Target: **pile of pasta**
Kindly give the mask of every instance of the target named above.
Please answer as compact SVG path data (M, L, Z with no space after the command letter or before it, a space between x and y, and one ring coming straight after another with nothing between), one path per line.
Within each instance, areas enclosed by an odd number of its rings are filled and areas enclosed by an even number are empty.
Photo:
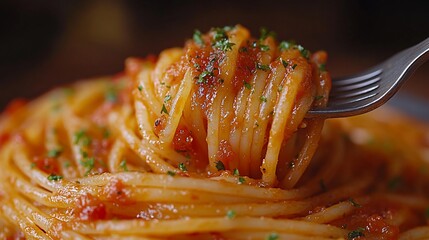
M157 57L127 58L125 72L115 76L81 81L73 85L56 89L30 102L15 100L9 104L0 119L0 238L7 239L322 239L429 239L429 130L426 126L397 114L384 111L354 118L325 121L319 118L305 118L308 109L324 107L328 101L331 80L325 68L327 54L322 51L312 53L295 42L277 41L275 33L262 29L259 38L252 38L248 30L238 25L233 27L213 28L206 34L196 31L185 47L165 50Z

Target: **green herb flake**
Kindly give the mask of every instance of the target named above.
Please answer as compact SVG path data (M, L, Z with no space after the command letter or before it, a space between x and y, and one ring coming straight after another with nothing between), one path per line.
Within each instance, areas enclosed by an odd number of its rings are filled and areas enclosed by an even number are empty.
M359 237L363 237L365 236L363 232L365 231L365 228L360 227L348 233L348 240L352 240Z
M218 49L224 52L232 50L232 48L235 44L236 43L231 43L229 40L225 38L226 39L222 39L215 42L213 46Z
M216 164L216 168L218 171L223 170L225 170L225 167L223 162L221 161L217 161Z
M140 85L139 84L138 89L140 92L143 90L143 87Z
M89 146L91 144L91 140L87 134L85 130L81 130L74 133L74 144L82 144L84 146Z
M240 176L238 179L239 183L239 184L243 184L245 182L245 178Z
M172 171L167 171L167 175L172 176L172 177L176 175L176 173Z
M102 131L103 139L105 139L109 138L111 134L108 128L102 128Z
M324 96L322 95L317 95L319 96L315 96L314 99L316 101L318 101L324 98Z
M268 71L270 70L270 66L269 65L265 65L258 62L257 64L256 62L256 68L264 71Z
M388 190L393 191L397 190L403 183L403 180L401 176L398 176L394 177L388 181L387 186Z
M281 60L284 67L287 68L288 66L288 62L286 62L286 61L282 59L283 60Z
M236 215L236 212L233 210L228 210L226 215L229 219L233 219Z
M187 167L186 167L185 163L179 163L178 168L179 166L179 168L182 172L186 172L187 171Z
M282 41L279 45L279 49L282 51L287 50L295 46L295 44L291 41Z
M292 67L292 69L295 69L297 66L297 64L294 64Z
M267 98L265 96L261 96L260 99L261 102L267 102Z
M30 168L33 169L35 166L36 168L36 164L37 163L33 162L30 164Z
M126 172L128 171L127 163L126 159L124 159L120 162L119 166Z
M249 50L245 47L242 47L240 48L239 49L239 53L249 52L247 51Z
M305 49L303 46L299 45L296 46L298 50L299 50L301 54L304 58L309 59L310 54L309 50Z
M266 238L266 240L278 240L279 238L278 234L276 233L270 233Z
M63 177L59 175L51 174L47 177L48 180L53 181L57 181L62 179Z
M193 39L195 43L201 47L204 46L204 42L202 38L202 34L199 30L195 30L193 35Z
M280 92L283 90L283 86L278 86L277 91Z
M267 45L259 44L259 49L260 47L261 51L264 51L265 52L270 50L270 47Z
M235 176L239 176L240 174L238 169L237 168L233 170L233 175Z
M353 207L359 208L362 207L360 204L356 202L353 198L349 198L349 202L351 203Z
M325 72L326 70L326 65L327 64L323 63L319 65L319 71L321 72Z
M322 191L322 192L326 192L327 190L327 188L323 179L322 178L319 182L320 188Z
M63 164L64 168L67 168L71 166L71 163L69 161L65 161Z
M203 71L198 77L197 83L199 84L206 83L207 83L207 81L206 77L209 76L213 76L213 72L207 71Z
M262 41L269 37L277 38L276 37L277 34L273 31L270 31L263 27L263 28L260 29L260 36L259 40Z
M47 156L47 157L54 158L59 157L63 150L60 148L56 148L58 149L52 149L48 151Z
M171 100L171 95L166 95L164 98L164 103L169 102L167 101Z
M166 108L165 104L162 105L161 114L164 113L168 115L169 115L169 114Z
M95 165L95 159L93 157L89 158L88 159L86 151L84 155L83 153L84 159L85 160L81 160L80 163L82 166L86 168L86 171L84 175L86 176L91 172Z
M245 81L244 80L244 85L246 89L251 90L252 88L251 84Z
M105 98L108 102L112 102L113 103L117 102L118 98L118 94L117 89L116 89L113 87L109 87L106 92L105 94Z

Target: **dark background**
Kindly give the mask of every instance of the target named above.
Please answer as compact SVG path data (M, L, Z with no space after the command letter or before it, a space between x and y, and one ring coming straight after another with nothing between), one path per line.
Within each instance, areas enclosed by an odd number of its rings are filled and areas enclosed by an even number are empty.
M366 68L388 57L394 53L429 37L429 1L423 1L312 1L308 0L276 1L263 0L255 1L193 1L189 0L175 1L102 0L72 1L42 1L2 0L0 6L0 108L4 107L11 99L18 97L32 98L56 86L77 80L96 76L114 74L122 70L124 59L129 56L144 56L158 53L164 48L183 46L184 41L192 36L194 28L206 32L213 26L233 25L239 23L250 29L254 35L258 35L262 26L277 32L278 38L282 40L294 39L310 50L325 49L329 54L328 69L334 76L347 75ZM420 68L400 92L429 101L429 62Z

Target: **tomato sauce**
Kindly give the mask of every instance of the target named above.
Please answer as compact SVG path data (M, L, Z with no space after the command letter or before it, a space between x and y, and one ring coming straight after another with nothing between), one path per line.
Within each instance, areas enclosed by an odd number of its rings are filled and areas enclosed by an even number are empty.
M385 202L377 201L373 201L369 203L358 207L353 214L337 221L333 222L334 225L348 229L352 231L359 228L363 229L362 234L365 235L354 239L364 240L394 240L398 239L399 235L399 227L392 224L391 222L394 214L397 210L395 206L389 205Z
M74 213L80 220L87 221L93 221L98 220L107 219L107 212L105 204L101 202L98 198L90 194L85 194L87 195L82 196L77 199L76 207Z
M239 50L238 56L237 59L235 75L232 82L235 93L237 93L239 89L241 89L244 83L245 82L249 82L251 81L251 77L254 73L255 72L258 53L260 52L259 48L252 47L248 46L242 46Z
M50 157L44 157L36 156L38 157L34 157L33 162L34 167L36 167L42 171L49 174L55 174L59 173L59 164L57 159Z

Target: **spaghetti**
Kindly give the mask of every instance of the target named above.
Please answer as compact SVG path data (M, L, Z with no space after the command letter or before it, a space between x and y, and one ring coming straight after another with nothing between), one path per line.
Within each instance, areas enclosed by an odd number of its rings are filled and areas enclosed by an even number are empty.
M324 119L306 119L305 114L311 108L324 107L328 100L331 79L325 69L326 53L322 51L312 54L302 46L289 42L277 43L273 33L263 29L258 39L251 38L248 30L238 25L234 27L216 28L203 35L198 30L182 49L167 49L156 58L128 58L124 74L77 83L67 88L56 89L29 103L12 102L0 118L0 237L4 239L28 238L33 239L352 239L429 239L428 217L429 213L429 139L427 127L398 117L387 121L378 115L328 121L322 131Z

